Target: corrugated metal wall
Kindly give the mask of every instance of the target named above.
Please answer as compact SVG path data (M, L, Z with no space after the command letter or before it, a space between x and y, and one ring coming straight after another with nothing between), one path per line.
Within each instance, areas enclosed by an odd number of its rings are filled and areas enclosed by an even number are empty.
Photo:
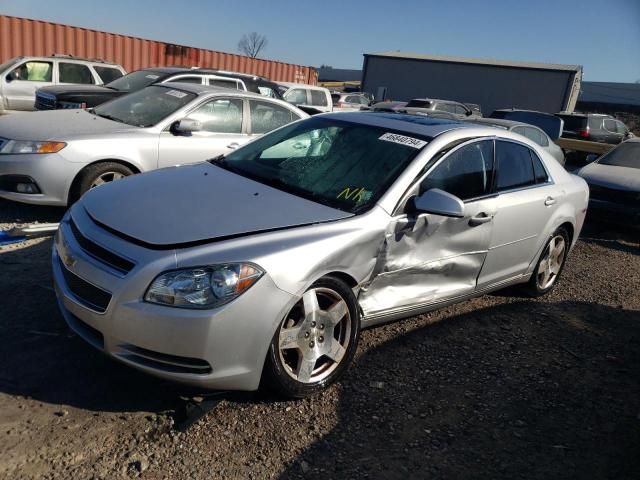
M166 43L42 21L8 16L0 16L0 63L16 56L63 54L102 59L120 64L128 71L148 67L178 65L223 69L263 76L272 80L313 84L317 84L317 71L309 67L269 60L255 59L245 56Z
M546 70L530 68L500 66L398 58L369 56L365 58L362 90L376 95L380 87L386 87L388 99L403 101L421 97L445 99L480 104L484 114L488 115L497 108L515 108L536 110L552 113L567 109L569 89L577 75L576 71Z

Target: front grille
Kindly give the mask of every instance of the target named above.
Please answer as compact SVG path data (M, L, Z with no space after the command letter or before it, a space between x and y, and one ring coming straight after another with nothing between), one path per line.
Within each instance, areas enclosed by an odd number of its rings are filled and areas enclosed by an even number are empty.
M189 357L185 357L161 353L128 344L123 344L119 346L123 351L117 354L130 361L147 367L172 373L209 374L212 370L210 364L205 360Z
M603 201L629 206L640 205L640 193L638 192L619 190L592 184L589 185L590 193L590 198Z
M51 95L46 95L42 93L36 93L35 108L38 110L49 110L56 109L56 97Z
M80 247L87 253L97 260L117 271L125 275L131 271L134 267L135 263L120 256L108 250L87 238L80 232L75 222L71 219L69 223L73 234Z
M62 272L67 286L76 299L82 304L91 309L101 313L105 312L111 299L111 294L91 284L68 270L59 258Z

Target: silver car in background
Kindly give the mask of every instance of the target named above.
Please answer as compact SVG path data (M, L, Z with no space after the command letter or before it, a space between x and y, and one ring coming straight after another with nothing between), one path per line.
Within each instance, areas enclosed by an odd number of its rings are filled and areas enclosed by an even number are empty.
M0 118L0 197L26 203L63 206L72 203L88 190L96 186L134 174L165 167L198 162L230 151L265 133L309 115L286 102L252 93L193 84L165 83L147 87L120 97L89 110L52 110Z
M602 220L623 224L636 229L640 229L640 138L632 138L623 142L593 162L580 169L577 174L586 180L589 186L590 194L589 214Z
M525 123L509 120L490 118L479 118L468 121L481 125L492 126L498 128L505 129L521 135L527 138L543 148L564 167L566 161L564 153L561 147L556 144L543 130L533 125Z
M58 230L52 254L53 275L60 308L69 326L88 342L122 362L156 376L206 388L254 390L263 382L289 397L307 396L329 385L344 373L355 353L361 328L422 313L514 284L523 284L531 295L542 295L553 288L583 225L589 194L585 181L566 172L546 151L518 134L449 120L402 114L365 112L323 114L288 125L208 163L150 172L91 190L67 212Z

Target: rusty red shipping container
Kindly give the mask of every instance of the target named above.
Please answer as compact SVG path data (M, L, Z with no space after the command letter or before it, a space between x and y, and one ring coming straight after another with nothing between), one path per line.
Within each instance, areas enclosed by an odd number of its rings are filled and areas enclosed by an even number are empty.
M317 84L317 71L311 67L270 60L256 59L245 56L173 44L43 21L0 15L0 63L16 56L41 56L50 55L54 53L101 59L120 64L128 71L149 67L178 65L229 70L263 76L275 81Z

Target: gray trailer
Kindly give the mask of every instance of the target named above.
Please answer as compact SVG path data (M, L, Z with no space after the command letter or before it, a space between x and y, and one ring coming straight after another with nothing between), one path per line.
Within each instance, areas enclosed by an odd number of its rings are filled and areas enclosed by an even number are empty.
M378 101L386 99L405 101L419 97L446 99L467 103L479 104L486 115L497 109L514 108L554 113L561 111L573 111L579 94L582 76L582 66L475 59L469 58L412 54L397 52L364 54L362 90L374 95Z

